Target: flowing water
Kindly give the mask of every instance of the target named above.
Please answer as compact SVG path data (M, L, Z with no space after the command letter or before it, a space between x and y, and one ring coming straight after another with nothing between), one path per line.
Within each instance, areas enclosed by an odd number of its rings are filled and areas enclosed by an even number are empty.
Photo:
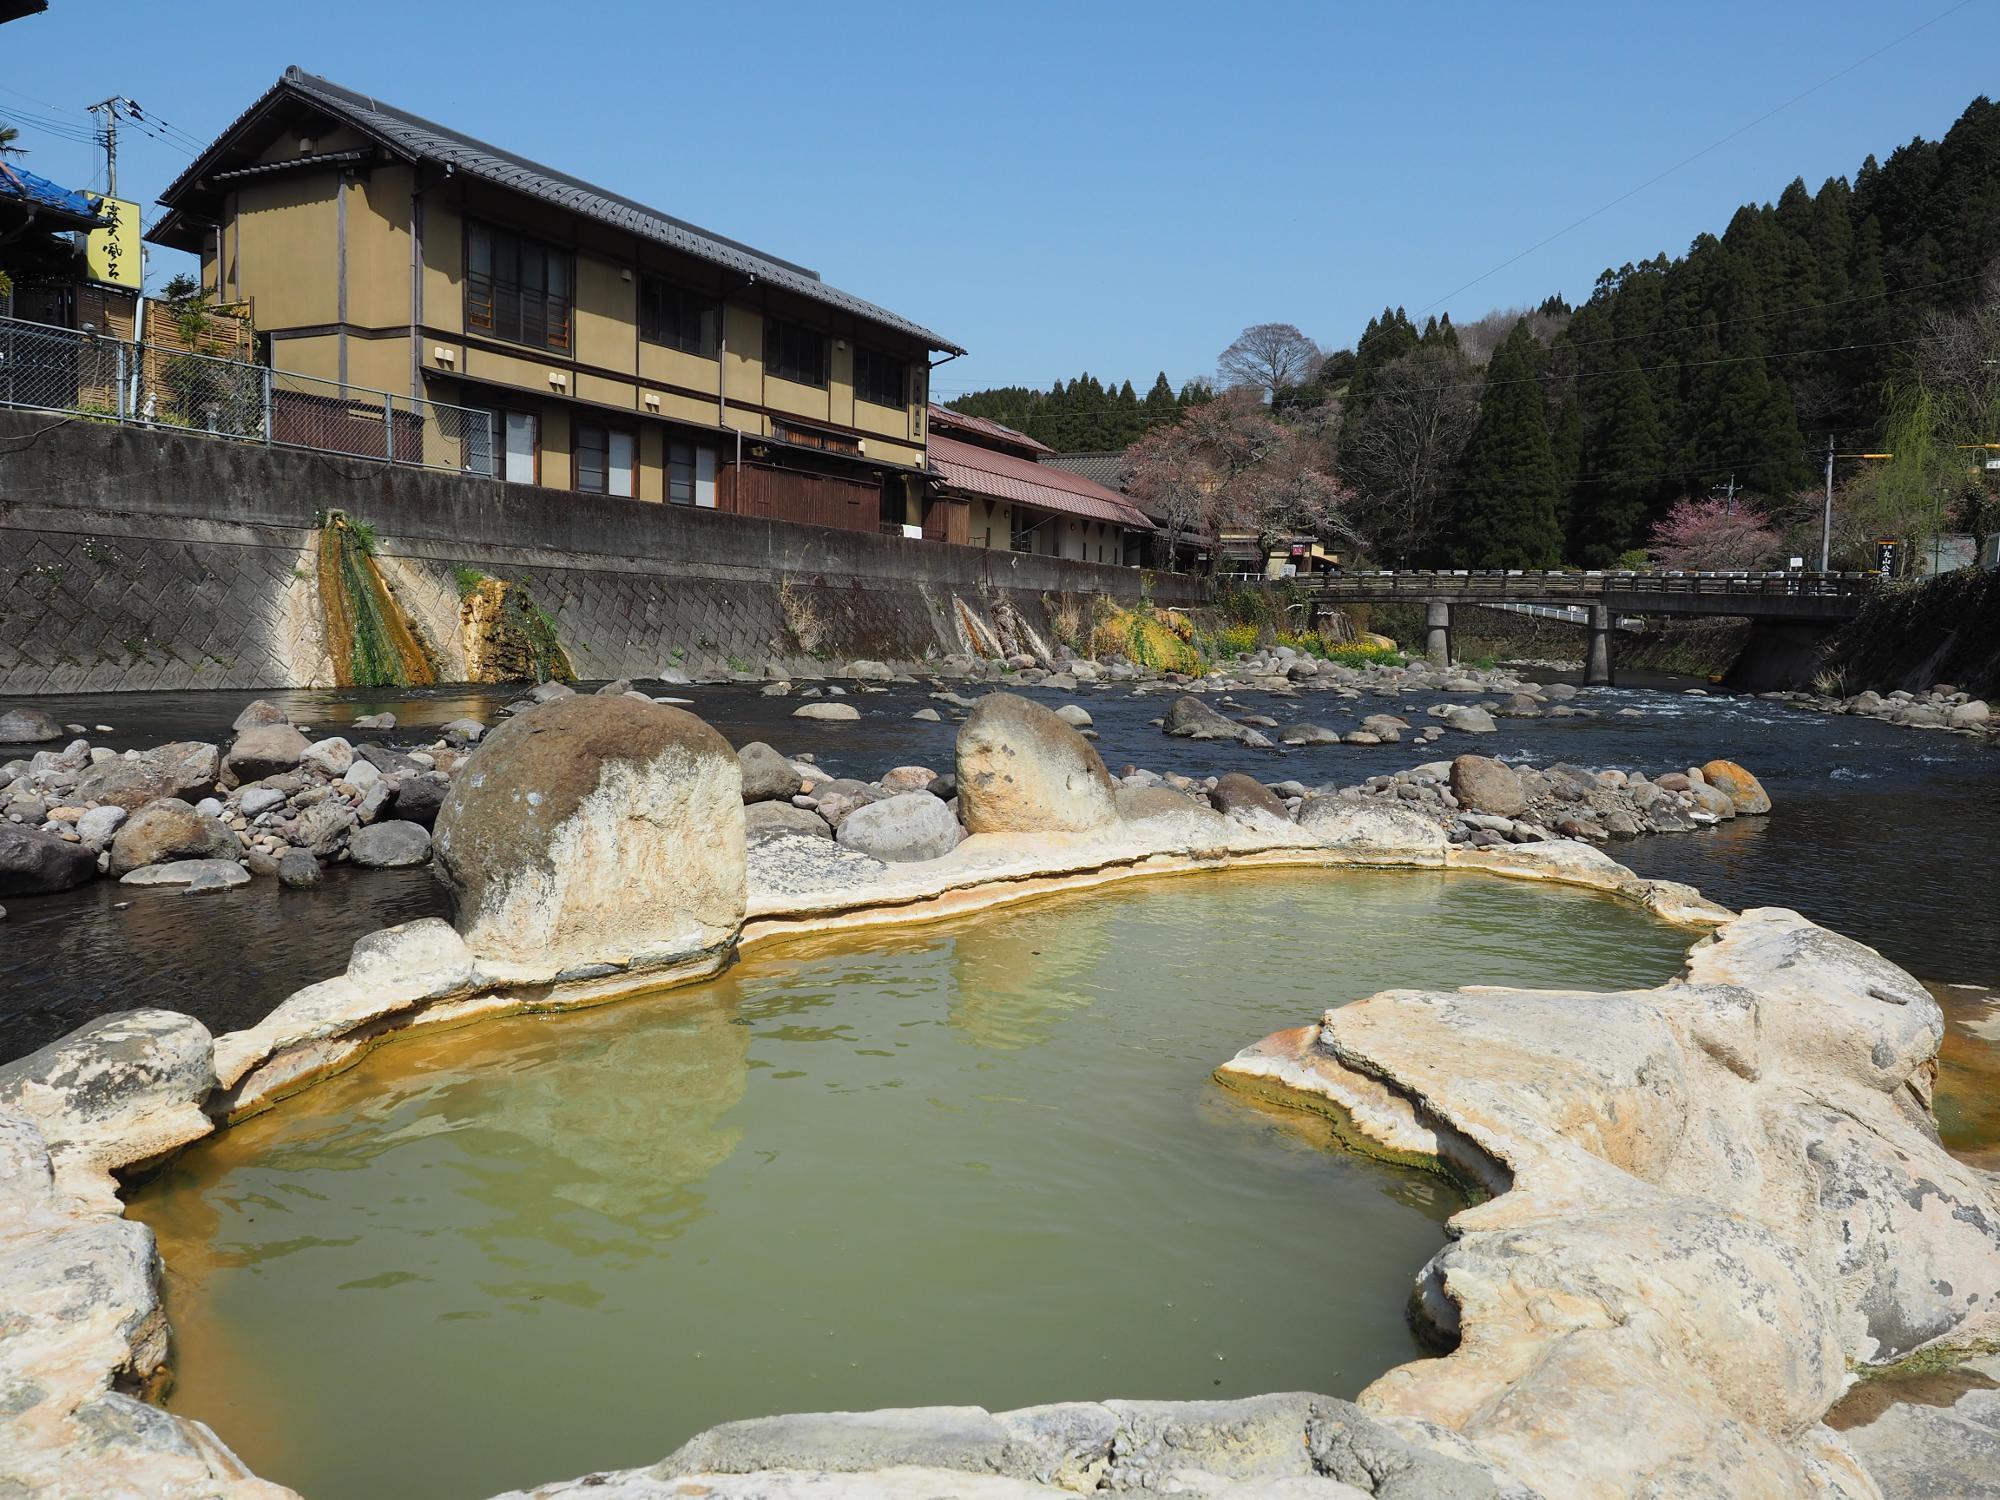
M1166 738L1153 723L1169 699L1116 686L1066 693L1026 690L1046 703L1080 702L1093 714L1106 762L1205 775L1235 769L1266 779L1347 784L1424 759L1472 751L1522 761L1665 771L1723 756L1744 763L1762 778L1777 804L1771 816L1612 846L1612 853L1644 874L1688 881L1729 906L1783 904L1872 945L1923 978L2000 983L2000 932L1992 898L2000 873L2000 751L1956 736L1908 731L1866 719L1825 717L1750 698L1685 696L1679 683L1657 678L1654 685L1587 691L1577 700L1604 718L1501 719L1493 736L1448 735L1433 749L1334 745L1284 753ZM0 1061L26 1053L105 1012L154 1003L186 1008L218 1032L252 1024L296 987L340 971L355 938L383 923L449 911L443 891L421 871L356 872L312 893L279 892L270 881L201 898L101 883L57 896L6 899L10 917L0 925ZM956 723L914 721L913 711L937 705L920 686L852 696L865 717L849 725L793 720L797 698L763 698L754 685L652 686L681 696L736 744L762 738L788 752L811 751L833 773L871 778L899 763L949 767ZM93 740L122 749L189 737L224 741L249 692L98 695L46 700L58 719L113 728ZM401 717L390 743L420 744L457 716L493 721L516 688L451 687L267 694L322 733L336 733L357 716L387 710ZM1398 710L1417 721L1436 694L1342 700L1313 692L1295 698L1243 692L1233 710L1350 729L1367 713Z
M1210 1071L1245 1043L1386 986L1486 982L1613 987L1655 984L1675 971L1689 935L1624 904L1578 892L1439 873L1236 872L1070 894L947 924L762 947L719 981L584 1013L503 1021L392 1042L353 1069L192 1149L132 1197L129 1211L159 1232L175 1341L174 1410L208 1421L259 1472L321 1500L400 1494L467 1497L597 1469L653 1462L707 1424L765 1413L939 1403L1011 1406L1062 1399L1230 1397L1290 1388L1348 1394L1418 1352L1402 1317L1413 1273L1438 1247L1457 1196L1438 1179L1337 1151L1321 1118L1259 1105L1214 1083Z

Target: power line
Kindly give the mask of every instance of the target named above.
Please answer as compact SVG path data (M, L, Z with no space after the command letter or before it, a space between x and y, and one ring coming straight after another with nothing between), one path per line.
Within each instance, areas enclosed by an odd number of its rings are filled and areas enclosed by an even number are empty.
M1716 140L1450 292L1419 309L1420 316L1499 273L1730 142L1935 25L1968 6L1973 0L1959 0L1949 8Z

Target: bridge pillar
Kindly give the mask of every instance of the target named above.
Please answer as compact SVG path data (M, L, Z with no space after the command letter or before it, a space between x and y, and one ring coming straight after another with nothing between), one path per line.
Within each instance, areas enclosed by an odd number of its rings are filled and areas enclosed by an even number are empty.
M1613 685L1611 636L1613 625L1611 611L1607 605L1594 604L1589 607L1589 641L1584 674L1585 685L1600 686Z
M1451 661L1451 605L1445 602L1431 602L1426 605L1426 643L1428 659L1433 666L1441 668L1448 667Z

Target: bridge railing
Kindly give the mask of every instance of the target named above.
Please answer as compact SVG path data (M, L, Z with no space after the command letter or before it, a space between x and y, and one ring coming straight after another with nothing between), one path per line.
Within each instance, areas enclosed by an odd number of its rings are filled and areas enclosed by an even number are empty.
M1722 596L1744 598L1850 598L1866 593L1879 583L1878 575L1854 571L1604 571L1566 572L1421 570L1323 574L1290 581L1332 597L1436 599L1440 597L1550 600L1638 596Z

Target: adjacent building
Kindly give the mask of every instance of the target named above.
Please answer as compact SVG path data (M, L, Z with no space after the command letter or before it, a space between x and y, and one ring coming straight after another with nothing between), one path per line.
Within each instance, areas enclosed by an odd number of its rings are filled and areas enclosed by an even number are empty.
M929 456L945 512L947 539L977 546L1107 564L1140 565L1155 527L1136 506L1112 489L1052 462L1053 450L1025 434L988 419L971 417L934 404L929 410L931 437Z
M390 445L423 444L424 460L451 462L518 482L847 528L951 537L954 509L932 483L927 451L931 357L964 352L923 326L827 284L814 272L293 67L168 187L151 241L198 255L203 285L221 302L245 304L272 368L337 383L333 396L283 392L276 422L343 422L340 391L352 386L471 409L438 422L414 399L388 417Z

